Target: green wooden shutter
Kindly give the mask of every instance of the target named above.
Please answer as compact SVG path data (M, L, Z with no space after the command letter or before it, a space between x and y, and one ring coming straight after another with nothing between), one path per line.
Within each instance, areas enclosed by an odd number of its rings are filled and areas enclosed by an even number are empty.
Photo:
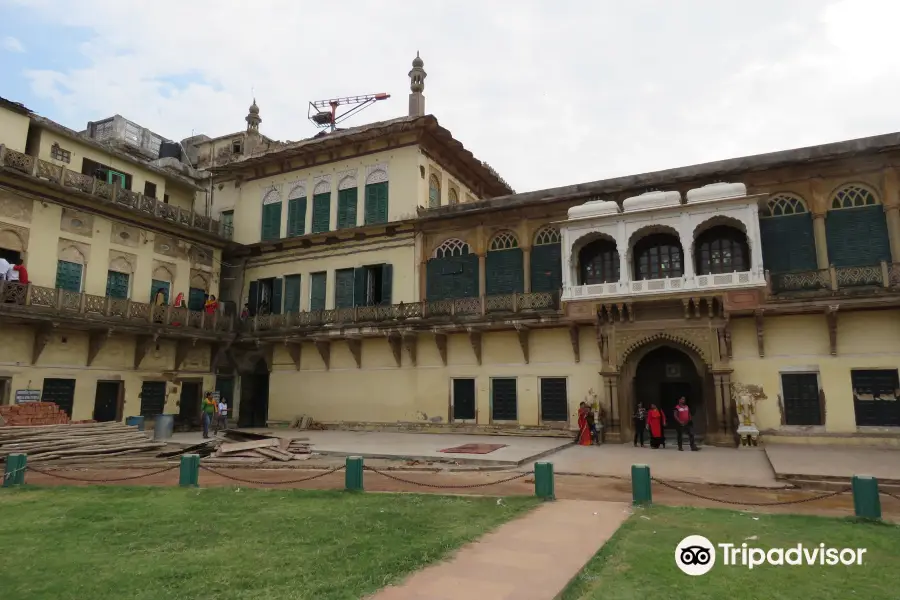
M760 219L761 246L763 258L763 267L773 273L785 273L801 271L812 271L818 269L812 218L809 213L764 218Z
M354 297L353 291L354 279L354 269L341 269L335 271L335 309L353 307Z
M532 250L530 267L531 275L531 292L558 292L562 286L562 266L561 245L557 243L534 246Z
M169 303L171 283L166 281L157 280L153 279L155 280L151 280L151 299L150 297L151 304L155 304L156 296L158 290L162 289L164 293L164 300L167 305Z
M524 279L523 256L521 248L489 251L486 257L486 295L492 295L524 292Z
M300 310L301 275L289 275L284 278L284 313L298 313Z
M107 282L106 295L112 298L128 298L129 277L128 274L115 271L108 271L108 278Z
M478 256L474 254L450 257L429 260L426 266L426 296L429 301L445 299L469 297L477 297L479 293L479 269Z
M353 298L354 306L364 306L368 305L367 298L368 269L364 267L354 269Z
M281 216L282 202L268 204L263 206L262 219L262 233L261 235L262 241L276 240L280 238L281 224Z
M206 291L203 289L191 287L193 288L189 288L188 305L189 310L194 311L200 311L204 310L206 299Z
M259 286L258 281L251 281L249 285L248 298L248 306L250 315L254 316L258 313L259 299Z
M380 183L365 185L365 224L371 224L386 223L388 220L388 182Z
M327 273L325 272L311 273L310 290L310 310L324 310L326 305Z
M59 260L57 268L56 287L69 291L80 292L81 290L82 273L83 269L81 264Z
M305 232L305 224L307 205L307 201L306 197L289 199L288 211L287 236L302 236Z
M346 189L338 191L337 220L337 229L356 227L357 217L357 198L358 194L356 186L353 188Z
M272 300L270 309L272 314L280 314L282 310L282 302L283 280L282 278L275 278L272 282Z
M381 305L392 305L392 286L393 270L391 264L382 264L382 287L381 294L382 296Z
M891 255L885 215L882 205L875 205L828 211L826 218L826 232L828 253L830 263L838 267L868 266L877 265L882 261L891 262Z
M327 193L317 194L313 196L312 218L312 233L327 232L330 226L330 203L331 195L328 191Z

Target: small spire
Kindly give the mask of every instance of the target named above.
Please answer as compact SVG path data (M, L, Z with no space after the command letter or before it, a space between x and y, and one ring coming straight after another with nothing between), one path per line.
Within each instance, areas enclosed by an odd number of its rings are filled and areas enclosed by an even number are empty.
M427 75L424 69L424 62L417 50L417 56L412 62L412 69L409 73L411 93L409 97L409 116L414 117L424 116L425 112L424 81Z
M259 115L259 109L254 96L253 102L249 108L248 114L245 118L248 125L246 130L249 132L253 131L258 133L259 126L262 120Z

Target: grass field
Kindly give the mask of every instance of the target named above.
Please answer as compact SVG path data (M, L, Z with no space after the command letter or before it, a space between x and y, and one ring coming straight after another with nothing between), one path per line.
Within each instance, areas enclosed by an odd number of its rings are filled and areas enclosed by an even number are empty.
M5 563L0 572L0 597L19 600L74 599L82 600L279 599L356 600L416 570L536 505L534 498L485 498L248 489L202 489L102 487L56 487L47 489L4 490L0 495L0 551Z
M820 600L845 600L850 597L870 600L897 600L900 576L900 527L808 516L768 515L705 509L657 507L646 510L638 510L601 550L564 592L563 600L628 600L653 597L699 600L794 600L805 597ZM693 577L683 574L675 564L675 548L683 538L694 534L704 536L714 543L743 543L765 549L797 546L817 547L821 542L830 547L867 548L862 566L764 566L755 568L723 566L720 552L712 570L705 575Z

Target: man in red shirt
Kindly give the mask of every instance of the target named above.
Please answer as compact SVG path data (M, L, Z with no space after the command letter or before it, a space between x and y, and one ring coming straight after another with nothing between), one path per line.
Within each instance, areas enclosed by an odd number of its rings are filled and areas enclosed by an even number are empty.
M18 282L23 285L25 285L29 283L28 275L27 270L23 263L23 259L17 259L12 269L18 273Z
M674 410L674 417L677 434L678 450L683 452L683 437L685 432L687 433L689 440L691 451L698 451L699 449L696 445L693 430L690 410L686 403L686 399L682 397L678 399L678 404Z

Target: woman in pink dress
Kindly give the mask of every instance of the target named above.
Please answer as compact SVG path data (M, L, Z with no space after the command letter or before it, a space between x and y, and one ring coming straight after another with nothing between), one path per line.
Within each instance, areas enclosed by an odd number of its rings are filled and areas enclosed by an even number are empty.
M577 441L578 445L592 445L591 435L587 419L590 409L585 402L581 402L578 414L578 421L579 433Z

